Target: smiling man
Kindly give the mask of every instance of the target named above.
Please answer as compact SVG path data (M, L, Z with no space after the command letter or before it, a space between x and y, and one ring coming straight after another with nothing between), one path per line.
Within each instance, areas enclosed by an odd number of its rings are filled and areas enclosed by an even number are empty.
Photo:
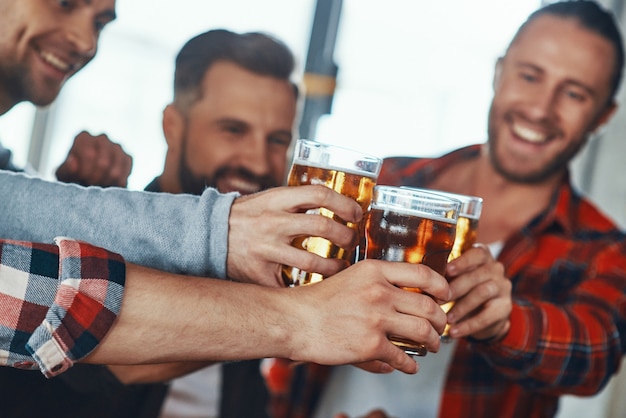
M146 190L174 193L200 194L207 187L214 187L224 193L232 191L248 194L282 185L286 176L287 154L293 135L298 93L298 88L290 79L294 66L294 59L289 50L280 41L261 33L238 34L225 30L212 30L194 37L185 44L177 56L174 86L174 101L163 111L163 130L168 146L163 172Z
M570 182L568 164L600 126L607 123L616 110L615 96L621 81L624 57L622 37L612 15L594 1L567 1L550 4L532 14L517 32L504 55L496 63L493 98L488 117L488 142L471 146L434 159L404 157L386 158L378 183L424 187L483 197L484 202L477 240L488 245L501 267L498 275L473 262L481 257L492 258L487 252L475 248L449 264L447 274L456 304L448 315L454 345L442 345L440 352L420 359L420 376L406 379L396 373L384 376L370 376L342 366L335 369L315 411L305 416L327 417L343 411L356 418L379 407L396 417L550 417L556 414L561 394L587 396L599 392L618 369L626 342L626 235L588 200L578 194ZM319 394L309 393L303 385L292 399L317 399Z
M73 75L93 59L96 54L99 36L102 29L116 17L114 0L69 0L63 1L41 0L22 2L22 7L15 7L4 1L0 2L0 12L3 16L2 30L0 34L0 42L2 62L2 84L6 91L0 97L0 114L4 113L17 103L27 100L38 106L48 105L55 99L64 83ZM83 3L87 4L91 7L83 7ZM72 28L67 33L64 28Z
M286 176L288 152L292 139L297 108L298 88L290 79L295 65L293 54L281 41L263 33L236 33L226 30L218 29L202 33L187 41L177 55L174 82L174 101L163 111L163 131L168 146L163 173L152 181L145 190L158 192L201 194L206 187L212 187L224 193L234 191L246 195L282 185ZM222 418L244 416L264 417L268 397L260 373L260 360L210 366L171 382L161 413L161 418L175 417L218 416Z

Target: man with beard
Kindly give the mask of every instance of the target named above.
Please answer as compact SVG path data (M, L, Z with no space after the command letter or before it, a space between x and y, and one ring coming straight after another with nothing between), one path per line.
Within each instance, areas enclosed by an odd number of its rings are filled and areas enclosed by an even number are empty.
M245 195L282 185L285 178L288 160L287 153L292 140L297 104L298 88L290 79L294 66L294 59L289 49L278 40L261 33L235 33L225 30L212 30L194 37L183 46L176 59L173 102L163 111L163 131L168 146L163 173L147 186L145 190L157 192L201 194L206 187L213 187L224 193L235 191ZM260 371L258 359L244 362L217 364L172 381L160 417L264 417L268 398Z
M378 407L370 416L382 416L380 409L398 417L550 417L556 414L561 394L588 396L600 391L619 367L626 342L626 237L617 226L572 188L567 165L588 141L591 134L608 121L616 109L615 96L619 86L624 63L622 37L612 15L592 0L553 3L533 13L520 28L505 53L496 63L493 98L489 114L487 143L457 150L436 159L398 157L386 159L378 183L422 187L482 197L484 202L477 240L488 245L490 252L476 247L448 265L447 274L456 304L448 314L454 344L443 344L440 352L420 359L420 376L404 379L396 373L383 376L368 376L355 369L336 367L325 386L314 378L325 375L310 366L302 379L297 381L292 399L307 400L318 399L320 387L324 387L316 410L294 407L292 416L331 417L340 412L359 417ZM468 267L472 259L495 257L502 266L499 274L486 273L481 266ZM505 281L512 289L506 293Z
M294 67L294 59L286 46L268 35L257 33L238 34L225 30L212 30L194 37L183 46L176 59L173 102L166 107L163 113L163 130L168 147L163 172L145 190L173 193L201 194L206 187L213 187L224 193L234 191L247 194L282 185L286 176L287 154L293 134L298 92L298 87L289 80Z
M322 186L279 188L241 197L207 188L200 196L134 192L118 188L89 188L39 180L22 174L0 171L0 348L0 365L20 376L43 375L16 369L40 369L47 377L60 376L78 362L122 365L164 363L176 361L228 361L275 355L336 365L371 360L370 370L381 372L396 368L412 374L418 370L415 363L386 337L391 334L421 338L431 350L438 350L437 334L446 321L430 297L402 291L398 286L424 287L441 300L448 300L449 288L443 277L426 268L379 262L366 262L344 269L342 261L322 258L290 246L292 237L322 231L325 237L346 248L356 244L355 232L325 217L302 213L308 209L329 206L348 222L359 222L363 210L351 199ZM115 0L61 1L25 0L0 0L0 115L22 101L48 106L56 97L65 81L94 58L102 28L115 18ZM4 400L22 396L21 410L34 406L44 410L43 414L24 412L25 416L53 416L53 406L62 416L73 415L78 402L84 401L90 417L99 415L98 405L79 395L60 406L55 398L43 400L32 386L18 388L18 380L12 379L3 387ZM281 290L280 266L286 263L333 276L319 285ZM183 276L150 269L146 265L198 277ZM87 244L85 240L120 253L124 256ZM256 284L206 278L227 278ZM59 238L52 244L58 233L75 238ZM2 415L15 416L11 415L3 403ZM264 244L253 248L250 241Z

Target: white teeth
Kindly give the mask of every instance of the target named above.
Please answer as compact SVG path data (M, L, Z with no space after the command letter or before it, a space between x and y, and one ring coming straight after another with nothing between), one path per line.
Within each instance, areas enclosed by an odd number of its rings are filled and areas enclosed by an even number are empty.
M532 129L514 124L512 127L514 134L529 142L538 143L547 141L547 135L543 134L545 133L538 132Z
M54 67L58 70L63 72L67 72L71 70L72 65L64 61L55 55L49 52L41 51L40 54L43 59L49 64Z
M238 179L231 179L229 182L232 189L238 191L243 194L251 194L260 191L260 186L256 183L252 183L248 182Z

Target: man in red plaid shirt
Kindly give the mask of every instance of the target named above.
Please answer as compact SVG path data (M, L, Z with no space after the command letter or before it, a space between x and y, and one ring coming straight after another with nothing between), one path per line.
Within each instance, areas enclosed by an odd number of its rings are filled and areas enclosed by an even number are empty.
M613 17L591 1L554 3L532 14L516 34L503 57L496 64L493 101L490 107L487 143L463 148L437 159L399 157L386 159L378 184L417 186L483 197L484 203L477 240L490 246L471 250L449 264L447 274L456 304L448 315L453 344L442 344L440 352L420 359L420 370L416 376L372 375L350 366L336 367L329 373L316 365L295 372L290 416L332 417L341 412L356 417L378 408L395 417L550 417L556 414L561 394L593 395L603 388L618 368L626 343L626 236L613 223L573 189L567 165L589 139L590 135L609 120L616 108L615 95L620 83L623 61L622 39ZM490 259L493 255L502 266L501 275L484 274L479 258ZM511 293L502 284L503 278L511 283ZM370 413L371 417L384 415L379 411Z

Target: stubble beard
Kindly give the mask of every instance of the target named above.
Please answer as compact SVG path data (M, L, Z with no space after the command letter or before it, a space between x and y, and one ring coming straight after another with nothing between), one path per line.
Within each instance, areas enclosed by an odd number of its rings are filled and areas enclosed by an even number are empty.
M265 176L259 177L243 168L221 167L216 170L213 176L198 176L193 172L188 163L186 158L187 150L187 139L185 138L183 142L179 164L179 180L183 193L198 195L202 194L206 188L211 188L218 189L217 184L219 179L230 174L235 174L252 182L257 182L260 186L260 190L264 190L280 186L271 176Z
M544 166L528 172L516 172L506 167L506 165L499 155L498 132L497 121L502 121L502 126L506 126L505 120L507 119L505 114L500 115L494 108L493 103L489 112L488 139L488 154L491 165L498 174L508 181L518 184L538 184L550 179L567 171L570 162L578 153L587 142L588 137L571 143L560 153L553 159L547 162Z

